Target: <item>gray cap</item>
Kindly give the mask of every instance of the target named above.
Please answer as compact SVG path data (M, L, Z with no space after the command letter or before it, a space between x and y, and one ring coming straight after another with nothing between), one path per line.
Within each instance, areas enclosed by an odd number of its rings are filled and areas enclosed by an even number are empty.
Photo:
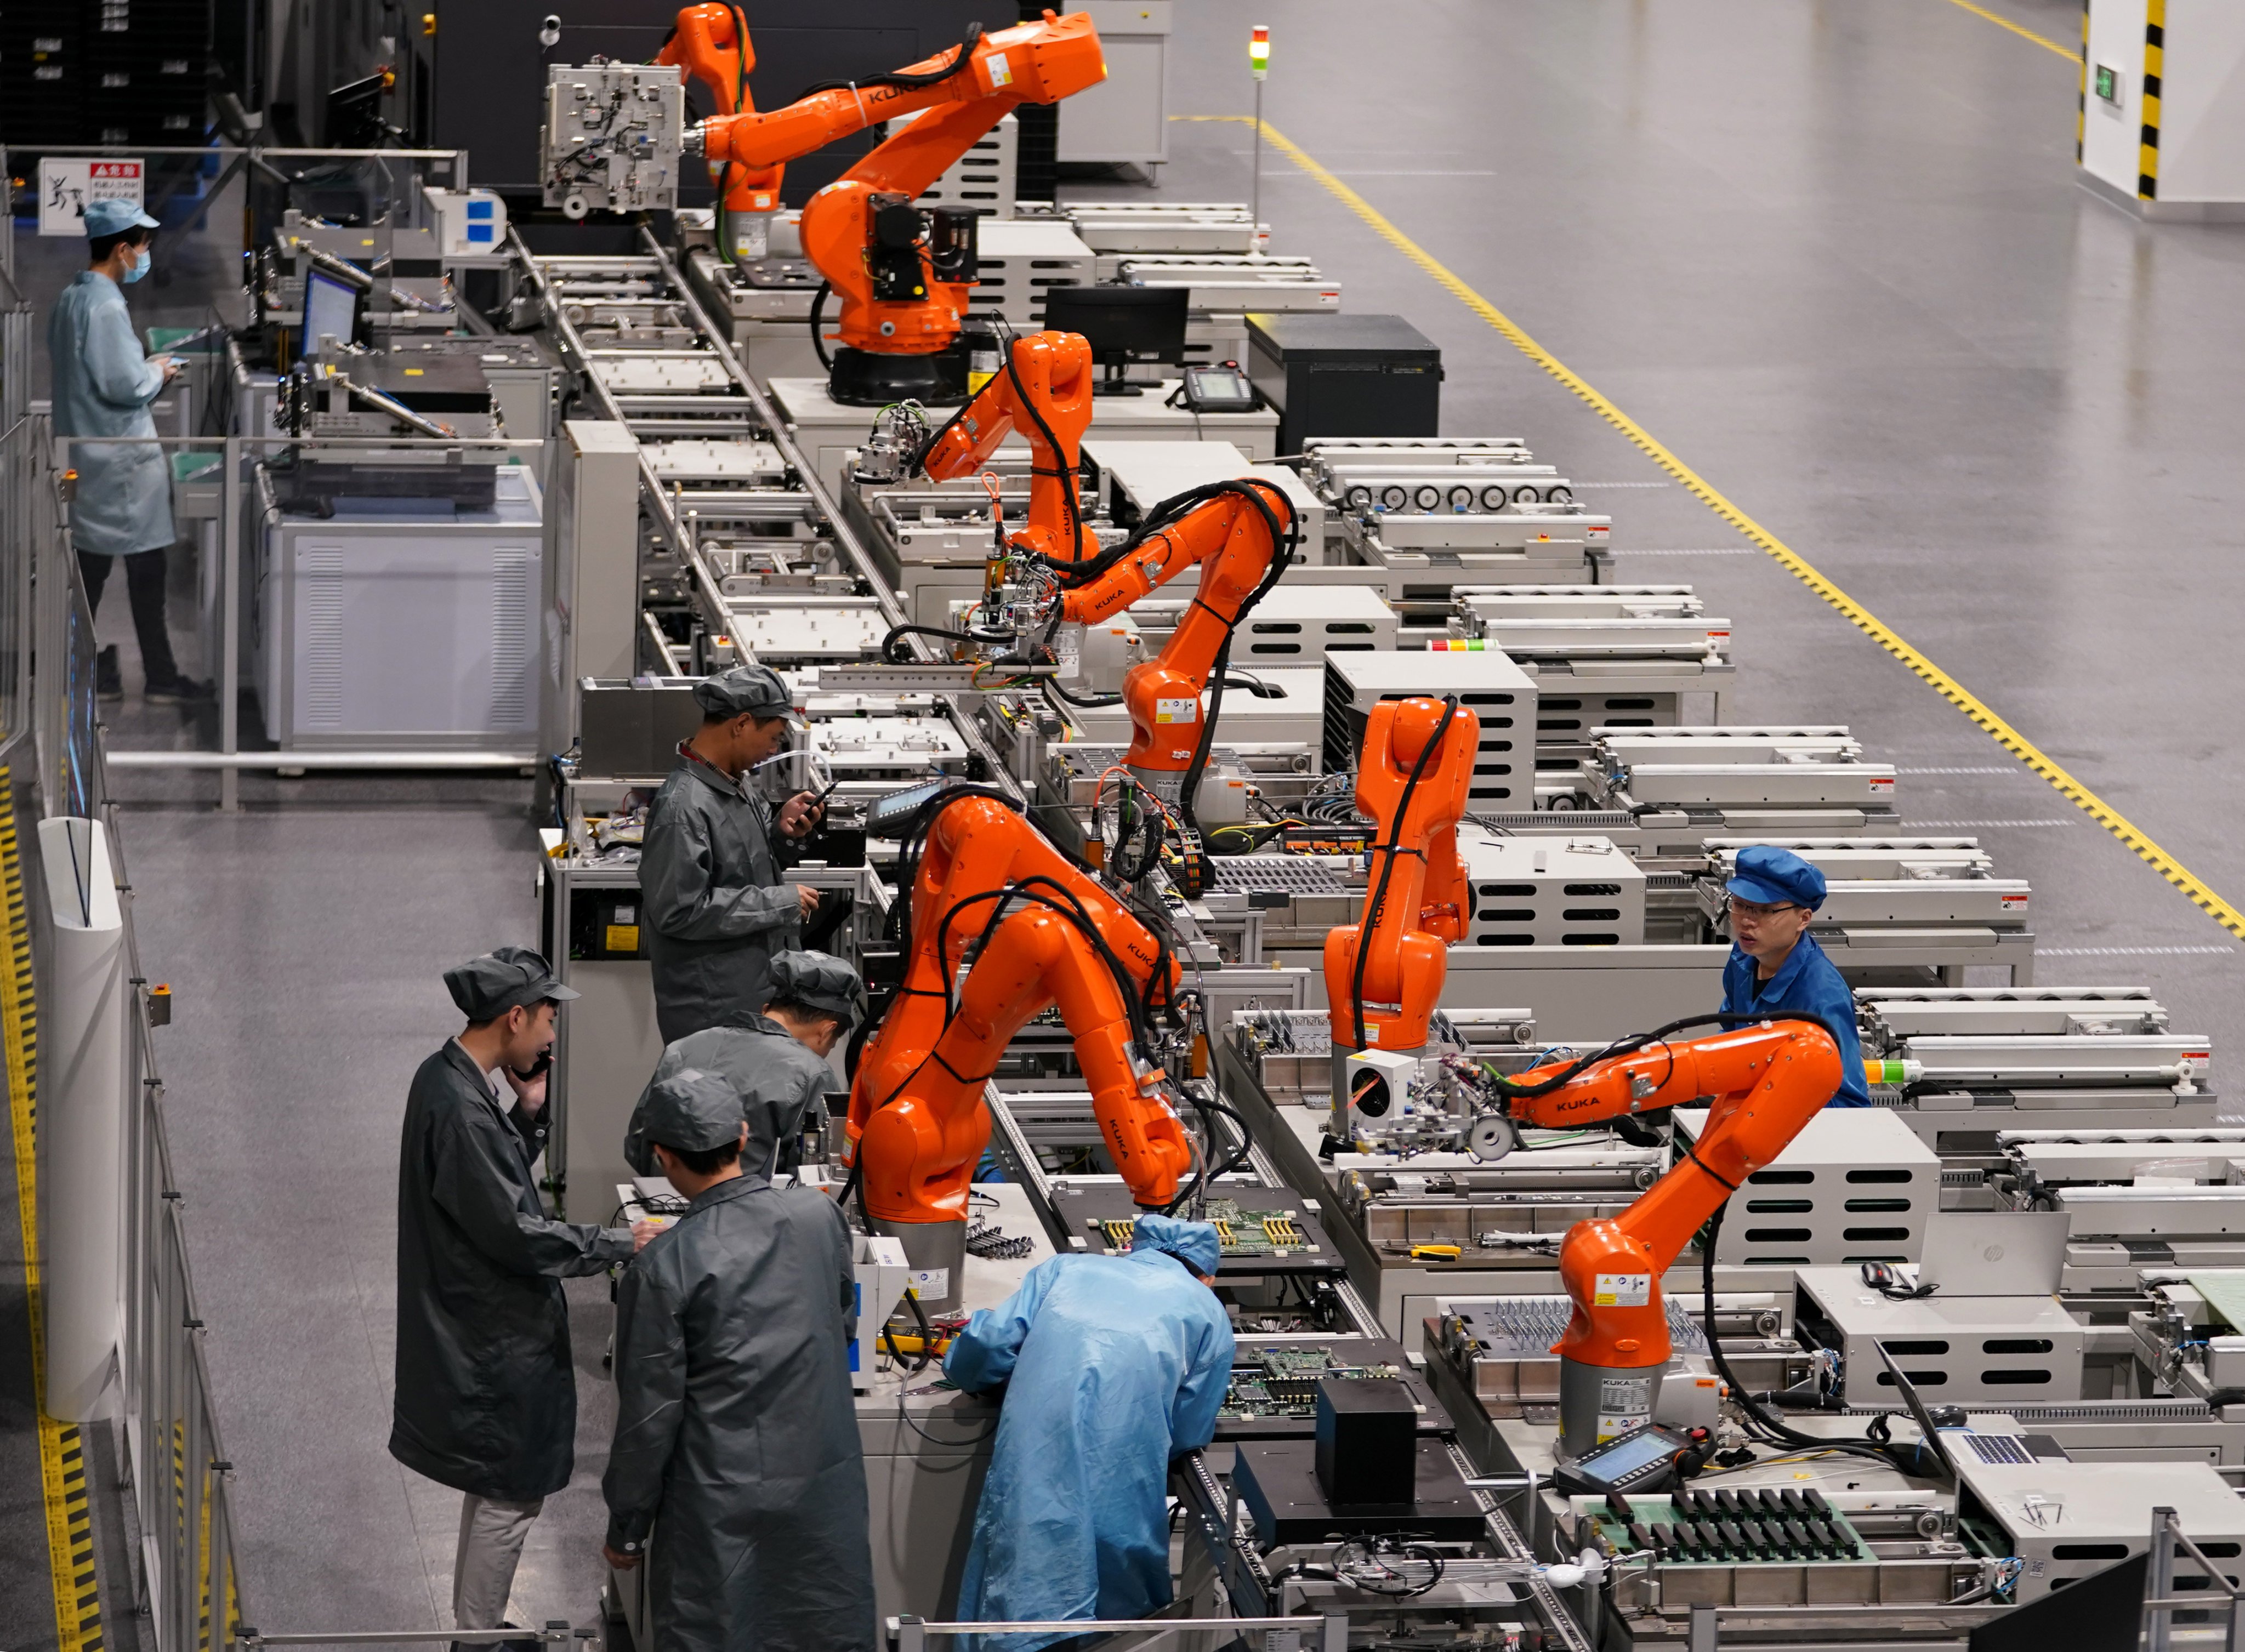
M866 991L857 971L844 960L817 950L798 950L779 953L770 959L771 999L777 1001L795 1003L841 1018L847 1030L854 1030L865 1014L868 1003Z
M740 1096L732 1085L704 1069L687 1068L652 1086L646 1097L643 1129L645 1139L676 1152L699 1152L737 1143L745 1121Z
M733 717L746 714L763 718L787 715L791 709L791 697L786 685L771 668L758 663L745 663L700 681L692 691L694 699L709 716Z
M443 979L454 1002L471 1024L492 1020L516 1005L530 1006L543 1001L566 1001L580 995L556 981L547 960L533 949L506 945L446 972Z

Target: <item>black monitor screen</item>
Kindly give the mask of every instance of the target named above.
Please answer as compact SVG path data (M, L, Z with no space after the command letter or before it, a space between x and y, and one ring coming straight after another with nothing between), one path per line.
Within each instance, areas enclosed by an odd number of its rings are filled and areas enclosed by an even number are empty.
M1184 361L1189 288L1102 286L1053 287L1046 290L1044 323L1046 329L1084 336L1096 362L1111 365L1136 362L1180 362Z

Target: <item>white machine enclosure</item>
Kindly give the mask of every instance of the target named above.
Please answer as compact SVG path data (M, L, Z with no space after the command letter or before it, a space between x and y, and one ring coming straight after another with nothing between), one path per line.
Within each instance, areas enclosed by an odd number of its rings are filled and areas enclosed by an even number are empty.
M534 753L539 729L546 538L539 486L527 467L499 466L496 511L479 518L341 510L331 519L281 515L261 472L264 528L254 538L254 670L270 735L282 750L445 749Z
M1462 708L1473 709L1480 721L1479 748L1468 794L1469 809L1493 810L1526 810L1533 798L1533 741L1537 696L1534 682L1517 665L1501 653L1435 653L1413 650L1329 653L1325 665L1325 764L1329 772L1354 767L1372 707L1384 701L1457 694Z
M1632 860L1606 839L1588 836L1577 838L1500 836L1468 822L1459 828L1456 849L1471 892L1471 911L1462 947L1504 947L1537 945L1599 946L1642 944L1645 938L1646 877Z
M1796 1321L1805 1336L1840 1352L1844 1373L1844 1396L1848 1405L1896 1407L1900 1398L1876 1350L1882 1343L1929 1405L1963 1404L1996 1409L2008 1404L2079 1401L2087 1332L2053 1297L1932 1297L1914 1300L1890 1300L1867 1286L1857 1267L1802 1267L1796 1270Z
M911 1282L912 1270L900 1241L890 1236L852 1234L854 1294L850 1325L849 1366L854 1391L866 1392L879 1357L878 1337Z
M1363 585L1294 584L1283 579L1255 605L1235 633L1231 664L1251 675L1267 666L1315 664L1330 653L1393 650L1398 646L1398 616L1377 592ZM1167 592L1134 605L1129 613L1152 651L1158 652L1190 604L1190 598L1167 599Z
M1769 1166L1751 1175L1726 1209L1715 1253L1719 1264L1785 1268L1881 1262L1916 1262L1922 1255L1928 1218L1939 1204L1942 1161L1889 1108L1827 1107L1814 1116ZM1678 1140L1694 1143L1706 1130L1706 1109L1679 1108L1674 1114Z
M2204 1461L2082 1462L2052 1459L1984 1461L1964 1442L1970 1438L1944 1431L1958 1470L1960 1520L2004 1540L2011 1554L2026 1562L2014 1596L2022 1606L2150 1547L2153 1508L2173 1508L2185 1534L2211 1557L2234 1557L2245 1541L2245 1504L2215 1468ZM2204 1574L2178 1550L2177 1579Z
M977 280L971 290L967 320L1002 321L1020 335L1043 330L1046 294L1056 286L1089 286L1094 283L1095 254L1066 224L1048 220L983 217L977 227Z

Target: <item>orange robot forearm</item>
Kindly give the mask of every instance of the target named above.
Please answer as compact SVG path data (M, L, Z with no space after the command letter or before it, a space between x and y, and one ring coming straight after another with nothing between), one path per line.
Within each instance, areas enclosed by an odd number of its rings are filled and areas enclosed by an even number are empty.
M746 78L756 64L751 42L738 27L735 8L720 3L687 6L676 17L674 35L654 60L657 64L678 66L686 76L709 88L720 117L755 112ZM712 158L709 166L711 179L723 190L722 209L737 213L765 213L777 210L784 165L754 166Z
M1262 500L1261 509L1240 491L1222 492L1190 508L1181 518L1155 532L1098 578L1064 592L1061 617L1073 623L1095 623L1109 619L1192 566L1201 570L1198 592L1157 658L1135 666L1124 677L1123 694L1135 733L1123 764L1139 775L1182 775L1188 770L1201 734L1202 697L1231 633L1292 538L1294 517L1290 501L1274 484L1248 477L1237 484Z
M1162 1074L1133 1044L1129 1012L1115 974L1081 927L1089 922L1140 992L1150 982L1163 1002L1177 987L1178 968L1139 922L1006 804L975 796L944 806L930 827L912 891L912 944L902 994L861 1055L853 1085L847 1131L871 1215L891 1222L964 1221L968 1186L989 1131L982 1090L1012 1039L1033 1016L1056 1003L1070 1032L1109 1151L1137 1203L1157 1208L1171 1202L1192 1158L1189 1139L1161 1087ZM946 988L968 945L988 930L951 1011ZM999 917L1000 890L1028 890L1014 897Z
M1579 1222L1563 1242L1559 1265L1574 1308L1570 1325L1554 1351L1587 1364L1623 1369L1665 1365L1672 1349L1659 1279L1713 1212L1752 1174L1772 1161L1837 1091L1844 1075L1838 1046L1829 1032L1809 1021L1776 1019L1695 1040L1655 1044L1597 1066L1545 1096L1511 1104L1516 1120L1538 1125L1577 1124L1702 1100L1712 1106L1706 1127L1684 1159L1619 1216ZM1540 1075L1529 1072L1513 1080L1515 1085L1532 1085Z
M1093 366L1089 344L1079 335L1047 331L1011 342L1013 371L995 374L923 455L920 467L932 480L946 481L973 473L988 460L1009 433L1020 432L1031 450L1031 498L1026 525L1010 538L1014 545L1056 561L1075 563L1098 553L1096 536L1071 505L1077 486L1082 439L1092 416Z
M1422 1047L1446 979L1448 944L1462 937L1465 882L1455 850L1455 828L1464 811L1481 731L1476 714L1463 706L1448 714L1441 700L1414 698L1376 705L1368 714L1355 792L1357 809L1379 823L1379 840L1367 864L1367 910L1360 923L1334 929L1326 938L1323 954L1332 1033L1336 1047L1414 1050ZM1362 957L1361 1001L1357 992L1360 953Z

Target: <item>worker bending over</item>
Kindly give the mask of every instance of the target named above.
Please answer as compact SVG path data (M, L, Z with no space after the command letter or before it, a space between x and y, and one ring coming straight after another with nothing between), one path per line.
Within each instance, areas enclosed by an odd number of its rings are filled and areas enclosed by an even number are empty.
M755 1112L745 1121L733 1086L712 1074L688 1068L654 1086L645 1103L643 1127L662 1172L691 1205L624 1273L617 1297L614 1368L619 1416L603 1488L610 1515L604 1550L610 1565L628 1570L650 1553L648 1598L653 1652L874 1652L876 1635L867 1494L848 1365L846 1319L854 1295L851 1242L838 1204L817 1190L777 1188L742 1163L767 1161L774 1145Z
M1828 885L1821 871L1787 850L1755 844L1740 850L1727 889L1727 908L1734 945L1724 972L1723 1012L1756 1017L1784 1011L1814 1015L1825 1021L1839 1046L1844 1074L1841 1087L1828 1106L1860 1107L1870 1105L1855 1022L1854 997L1837 970L1807 931L1815 910L1824 902Z
M772 996L761 1012L742 1009L735 1021L692 1033L666 1047L648 1088L634 1110L624 1144L627 1161L641 1176L659 1174L645 1134L645 1114L655 1086L690 1067L714 1073L734 1087L744 1118L765 1115L752 1133L775 1144L772 1160L743 1167L765 1175L797 1168L787 1161L786 1144L799 1138L822 1095L845 1087L826 1059L837 1044L851 1034L864 1016L868 998L856 969L824 951L797 951L780 953L771 960Z
M1004 1304L976 1313L947 1353L945 1375L969 1392L1009 1385L960 1588L958 1619L973 1622L1140 1618L1171 1600L1167 1486L1171 1458L1209 1444L1229 1378L1235 1343L1224 1308L1211 1290L1221 1245L1213 1226L1141 1214L1127 1256L1061 1255L1037 1265ZM1005 1636L1007 1648L1036 1649L1063 1636Z
M791 840L807 836L824 812L808 792L797 794L775 814L747 778L752 768L782 750L790 722L790 698L785 684L769 667L748 663L700 682L692 692L705 717L701 730L678 748L682 762L661 787L649 810L641 864L658 1028L666 1045L709 1027L738 1024L742 1014L762 1009L770 996L770 961L773 953L798 944L801 924L818 906L817 890L783 884L772 840L774 828Z

